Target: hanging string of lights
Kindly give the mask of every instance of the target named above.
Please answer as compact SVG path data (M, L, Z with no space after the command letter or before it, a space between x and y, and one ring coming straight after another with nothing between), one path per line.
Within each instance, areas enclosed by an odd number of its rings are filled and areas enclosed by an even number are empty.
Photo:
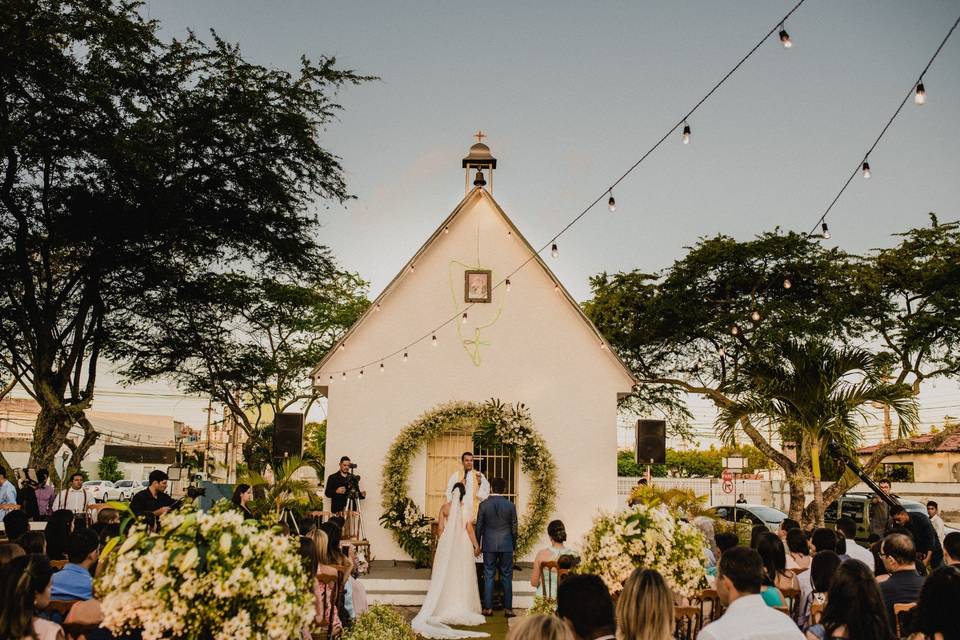
M609 196L607 203L611 212L616 211L616 202L612 190L632 173L676 131L682 127L681 139L683 144L689 144L691 136L691 128L688 122L693 114L709 99L747 62L774 33L778 33L779 42L788 50L794 44L785 29L785 23L807 0L799 0L791 9L768 30L749 51L710 88L702 98L698 101L659 139L633 164L594 200L572 219L557 233L504 278L491 287L492 291L504 286L508 293L511 288L511 278L537 257L549 248L552 258L559 258L558 240L594 208L605 196ZM358 371L358 377L362 379L363 369L378 365L383 371L385 361L402 354L403 363L409 359L409 349L429 338L433 347L438 345L437 332L448 325L465 316L475 303L470 303L463 310L454 314L432 329L415 340L389 354L357 366L329 373L329 382L334 382L334 374L339 373L344 380L348 372ZM555 282L555 291L560 292L559 283ZM409 272L414 273L415 266L411 264ZM345 343L341 343L340 350L345 349ZM449 229L445 228L443 233L448 233ZM601 340L600 348L605 346Z
M945 45L960 23L960 15L953 24L921 72L917 80L911 85L909 90L886 124L845 182L839 191L813 226L808 235L829 240L831 236L826 218L858 173L862 173L863 179L870 179L872 174L869 157L912 96L916 105L924 105L926 101L926 93L923 81L925 75L942 50ZM821 230L820 234L815 235L818 225Z

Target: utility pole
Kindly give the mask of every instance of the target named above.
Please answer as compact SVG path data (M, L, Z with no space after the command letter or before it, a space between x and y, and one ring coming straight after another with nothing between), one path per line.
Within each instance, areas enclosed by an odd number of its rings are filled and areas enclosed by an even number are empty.
M208 399L208 407L203 410L207 413L206 428L206 444L204 456L204 466L203 471L205 475L208 474L209 464L209 460L211 445L211 415L213 411L212 404L212 397Z

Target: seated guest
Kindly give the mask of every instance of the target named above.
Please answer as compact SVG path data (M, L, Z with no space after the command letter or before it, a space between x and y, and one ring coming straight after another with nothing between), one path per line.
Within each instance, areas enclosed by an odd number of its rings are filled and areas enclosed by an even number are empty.
M832 551L820 551L813 557L809 571L812 589L811 593L803 600L798 614L797 623L802 629L806 629L812 624L819 621L812 619L812 604L823 606L826 602L826 597L836 572L842 562L837 554Z
M663 578L657 571L649 569L636 569L626 581L616 603L617 637L621 640L672 640L674 628L673 605L673 597Z
M16 542L26 533L30 530L29 523L29 519L27 515L24 511L18 509L7 512L3 522L7 539L12 542Z
M844 547L840 551L852 559L863 562L873 573L874 567L874 558L872 553L867 549L857 544L855 539L857 527L856 523L852 518L844 516L838 519L836 523L836 529L842 536L843 540L837 544Z
M315 579L314 583L315 611L314 621L316 625L325 627L332 619L333 625L333 633L337 634L342 630L343 624L341 619L339 603L334 600L335 589L328 584ZM339 567L329 554L329 540L325 531L318 527L310 532L307 537L312 540L314 552L316 556L314 563L316 575L336 576L340 575Z
M168 484L168 477L166 473L160 470L153 470L148 477L148 487L135 494L130 503L130 508L134 515L144 518L151 523L172 509L175 502L166 492Z
M778 527L776 534L785 544L788 532L794 529L801 529L800 525L796 520L789 518L784 518Z
M952 566L960 567L960 532L954 531L945 535L943 543L944 557L945 564Z
M25 555L24 549L18 544L10 542L0 543L0 569L15 558Z
M96 524L106 525L115 524L120 524L121 520L120 514L118 510L114 508L107 507L99 510L97 518Z
M893 604L910 603L917 601L923 584L923 577L919 575L916 569L916 549L913 542L907 535L895 533L887 536L883 541L881 547L881 555L886 569L890 575L888 579L881 583L879 587L885 604L888 617L892 626L894 619Z
M761 524L752 527L751 531L750 548L756 549L761 534L765 533L769 533L769 529L765 525Z
M788 530L786 538L786 546L788 552L786 562L788 569L809 569L811 561L810 549L806 533L800 528Z
M0 630L0 638L15 640L27 639L38 640L63 640L64 636L62 628L57 624L39 617L37 613L49 605L51 590L51 579L54 572L46 556L34 554L21 556L10 561L0 572Z
M718 553L715 541L715 531L714 522L712 518L704 516L698 516L692 520L692 524L698 528L703 536L705 547L705 551L707 558L707 568L709 574L711 569L715 569Z
M716 534L714 539L720 556L726 551L739 545L739 540L736 534L731 532L722 532Z
M809 545L813 554L823 551L832 551L836 554L839 540L835 530L824 528L819 528L814 530L811 536ZM812 588L810 572L806 571L798 575L797 578L800 591L801 601L805 601L810 595ZM848 558L838 553L842 561Z
M518 623L511 626L507 634L507 640L577 640L566 624L556 616L540 615L523 616Z
M547 531L551 545L539 551L535 557L530 582L531 586L536 588L536 595L543 596L545 592L556 596L557 573L553 570L549 570L545 573L542 566L544 562L556 562L561 555L571 554L575 552L564 545L567 536L563 522L555 519L548 524Z
M82 530L74 534L69 541L68 550L68 564L53 576L52 597L57 600L90 600L93 596L93 580L91 572L99 557L99 539L96 533L90 530Z
M240 483L235 488L231 501L236 508L243 512L246 518L250 519L254 518L253 514L247 505L253 498L253 490L250 484Z
M46 539L42 531L28 531L20 537L18 543L27 554L39 554L46 555Z
M57 561L66 560L68 541L74 529L74 515L72 511L65 509L53 511L44 530L47 546L47 555L51 561Z
M786 569L786 552L781 540L776 534L768 531L758 537L757 550L763 561L768 584L780 590L787 589L799 589L797 577L793 572Z
M37 486L34 492L37 501L40 520L46 520L52 514L52 506L56 496L56 490L49 480L49 474L47 469L38 469L37 472L38 481Z
M354 546L343 543L341 539L342 531L342 526L332 521L329 521L320 525L320 529L327 533L328 543L328 554L330 565L339 569L345 577L345 582L343 586L343 607L348 619L353 620L368 609L365 587L355 579L356 564L353 556Z
M859 640L894 640L894 636L878 586L871 570L862 562L848 559L841 564L836 573L827 596L827 602L821 618L821 622L810 627L805 635L808 640L824 640L832 638L847 638Z
M743 547L736 547L723 553L719 561L716 587L720 601L726 608L724 614L717 620L705 626L698 635L698 640L803 640L803 635L790 617L768 606L760 594L764 573L763 563L757 551Z
M613 639L616 629L614 603L607 586L599 576L588 574L578 574L569 576L559 584L557 592L557 608L556 615L566 623L580 640Z
M949 565L936 570L927 577L921 590L917 608L913 611L912 628L916 633L910 640L954 640L960 637L960 616L957 611L957 607L960 602L960 570Z

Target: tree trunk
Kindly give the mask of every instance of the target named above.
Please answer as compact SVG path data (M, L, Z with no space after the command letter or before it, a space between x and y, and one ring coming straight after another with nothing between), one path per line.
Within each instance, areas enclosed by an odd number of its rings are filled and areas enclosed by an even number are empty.
M54 484L58 484L60 479L55 459L56 455L65 442L67 434L73 422L68 412L61 406L52 406L41 404L41 408L36 420L28 465L32 468L42 468L47 469Z
M89 450L96 442L100 434L95 429L86 416L82 415L77 421L84 428L84 434L79 444L73 445L68 438L65 442L72 453L68 463L67 470L67 474L71 474L79 470L84 459Z
M805 479L803 473L792 473L786 475L790 491L790 498L788 512L788 516L792 519L798 522L802 521L806 501L805 494Z
M816 527L824 527L823 512L824 514L823 494L821 482L820 457L820 449L819 442L815 441L811 443L811 458L813 482L813 520Z

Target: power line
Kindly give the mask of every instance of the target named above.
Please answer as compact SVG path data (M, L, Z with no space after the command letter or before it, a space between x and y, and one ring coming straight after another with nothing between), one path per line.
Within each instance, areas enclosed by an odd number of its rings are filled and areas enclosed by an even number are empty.
M825 223L826 217L859 172L863 171L865 177L869 177L870 168L868 162L869 157L900 113L912 95L925 95L922 82L925 74L938 56L960 22L960 15L953 24L921 72L916 82L911 85L910 89L870 147L826 209L814 225L808 235L812 236L820 225ZM822 231L827 232L825 226Z
M535 251L505 278L491 287L491 292L509 283L511 277L517 273L548 248L555 249L555 242L605 198L609 195L612 207L613 195L611 191L636 169L676 131L687 124L687 120L750 58L778 29L782 30L784 24L807 0L799 0L749 51L708 90L704 96L635 162L618 178L539 249ZM330 371L330 379L333 380L335 374L341 374L344 378L347 373L359 371L361 377L364 370L401 354L405 355L410 348L430 338L436 343L435 333L463 316L477 303L470 303L462 309L424 335L391 353L355 367ZM780 41L788 48L789 36L785 41L781 35ZM559 288L559 282L555 282L555 286Z

